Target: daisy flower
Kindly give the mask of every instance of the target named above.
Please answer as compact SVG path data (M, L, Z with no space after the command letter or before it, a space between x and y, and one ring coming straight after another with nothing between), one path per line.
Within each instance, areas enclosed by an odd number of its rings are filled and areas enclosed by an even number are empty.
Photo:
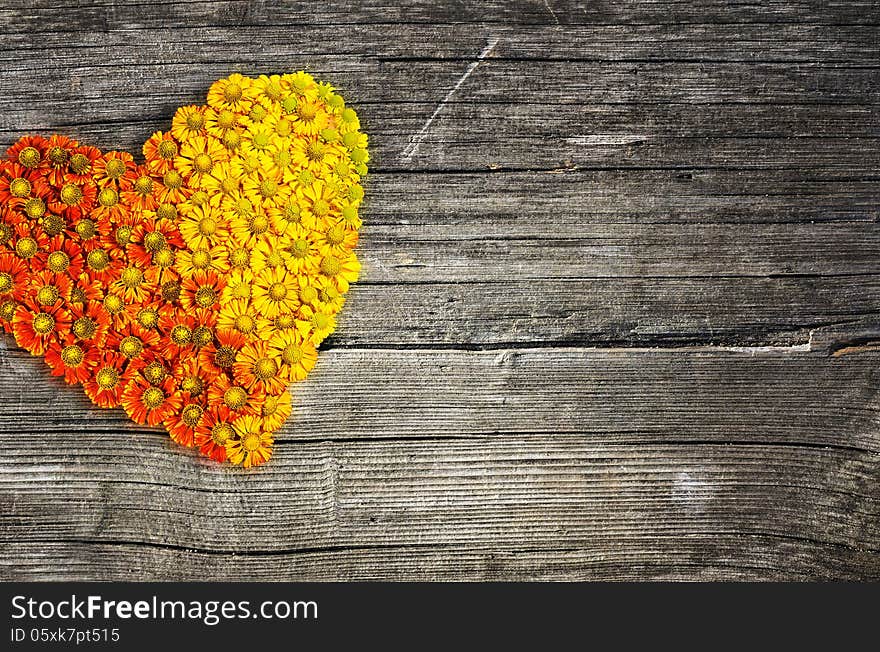
M280 360L282 364L287 370L287 375L291 380L296 381L303 380L315 366L317 359L317 352L314 344L304 337L303 328L293 328L278 332L273 336L267 345L273 356Z
M179 156L175 160L175 167L189 181L190 185L197 187L201 185L201 180L213 170L215 164L228 161L228 154L225 148L214 138L198 137L192 137L181 145Z
M121 397L120 403L128 415L135 423L157 426L181 408L183 400L173 378L169 377L158 386L151 385L142 375L135 375L128 383Z
M261 418L255 416L245 415L236 420L233 424L235 435L226 442L227 459L234 464L240 464L247 468L265 463L271 455L273 443L272 433L265 430L264 424Z
M203 136L207 135L205 116L205 107L201 106L192 105L182 107L177 110L172 120L171 134L178 142L183 143L192 138Z
M226 461L226 443L235 436L233 425L238 417L229 411L225 405L209 404L201 422L195 433L194 442L202 454L219 462Z
M284 390L289 381L288 367L281 364L281 359L276 350L271 348L268 343L259 341L247 344L239 351L232 369L234 380L247 388L261 386L269 394L276 394Z
M179 145L173 136L169 133L164 133L158 130L146 141L143 147L143 154L146 161L147 168L154 174L163 175L173 167L173 162L179 152Z
M277 395L267 395L264 402L261 414L263 424L267 431L271 432L280 428L291 414L292 410L292 401L291 394L286 389Z
M272 318L280 313L295 310L298 305L298 289L294 276L288 274L286 270L277 269L267 269L255 277L253 288L253 301L257 310L268 318Z
M74 384L81 383L87 379L92 369L97 365L101 355L99 349L84 342L76 342L72 335L68 335L62 343L52 342L45 353L45 359L50 368L53 376L62 376L67 384Z
M105 351L90 370L88 375L83 381L83 387L86 394L93 403L103 408L112 408L118 406L126 384L123 373L127 358L113 351Z
M228 236L225 217L209 205L203 205L191 209L183 216L178 226L182 238L188 247L193 250L210 247L225 241Z

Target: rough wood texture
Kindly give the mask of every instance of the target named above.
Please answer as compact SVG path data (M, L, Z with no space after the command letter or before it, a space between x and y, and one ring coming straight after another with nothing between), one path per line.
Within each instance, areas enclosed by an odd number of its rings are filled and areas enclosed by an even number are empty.
M259 73L306 68L340 88L360 112L374 155L361 251L365 271L313 375L296 389L297 406L269 466L250 473L218 466L176 449L163 434L129 424L121 411L99 411L4 338L0 347L0 579L880 579L880 237L878 233L880 14L877 2L768 1L738 5L719 1L540 2L228 2L85 3L55 0L0 5L0 140L6 146L22 133L63 131L103 147L137 150L146 136L167 124L175 106L200 100L211 81L232 71ZM484 57L448 100L443 100L482 53Z

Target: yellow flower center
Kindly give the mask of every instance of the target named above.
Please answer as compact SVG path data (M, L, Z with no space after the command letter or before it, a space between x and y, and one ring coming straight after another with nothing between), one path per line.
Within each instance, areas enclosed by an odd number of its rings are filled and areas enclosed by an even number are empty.
M261 436L257 433L247 433L242 440L242 447L249 452L253 452L258 450L262 444Z
M119 374L113 367L104 367L98 371L95 377L95 381L100 388L104 390L109 390L115 388L119 381Z
M109 294L103 299L103 304L105 308L112 316L122 312L125 306L124 301L117 295L113 294Z
M45 202L39 198L35 197L27 200L24 205L24 212L32 219L39 219L45 214L46 210Z
M232 177L226 177L220 182L219 187L220 191L224 194L230 194L234 192L238 189L239 185L237 179Z
M150 410L159 408L164 402L165 396L162 390L156 387L148 387L143 393L141 399L142 404Z
M104 249L95 249L90 252L87 255L86 261L89 268L95 271L101 271L107 268L110 262L109 254Z
M170 160L177 156L178 150L176 143L170 140L162 140L159 144L157 150L160 157L166 160Z
M50 253L47 259L47 265L50 270L55 273L61 273L67 270L70 265L70 260L67 254L62 251L57 251Z
M40 288L36 294L36 298L38 303L45 306L53 305L60 297L60 292L56 286L48 285Z
M300 239L293 242L289 248L290 254L296 258L304 258L308 255L309 249L309 242L304 239Z
M204 382L199 376L185 376L181 382L181 389L189 393L193 396L200 395L204 390Z
M178 281L166 281L161 287L161 296L166 302L173 303L179 299L181 287Z
M232 251L229 255L229 260L232 267L242 269L249 267L250 259L250 254L248 250L243 248L239 248Z
M195 303L202 308L208 308L214 304L217 299L217 295L214 289L210 287L202 287L195 293Z
M32 257L37 253L38 247L36 240L30 237L23 237L16 242L15 250L18 256L25 259L28 259Z
M229 103L234 103L239 101L242 97L242 89L239 84L232 82L228 82L225 86L223 92L224 99Z
M239 410L246 405L248 396L246 391L242 388L237 386L233 386L226 390L224 394L224 402L231 410Z
M86 155L79 153L72 155L70 162L70 167L73 172L78 175L82 175L89 171L91 167L91 161Z
M80 187L74 184L65 184L60 191L60 197L63 203L71 206L79 203L83 197L83 193Z
M63 348L61 352L61 358L65 365L69 367L76 367L82 364L84 360L84 351L77 345L68 345Z
M211 328L203 325L200 325L195 328L192 335L193 343L196 347L202 347L210 344L213 340L213 332Z
M36 314L32 320L32 326L35 333L39 335L46 335L53 331L55 327L55 320L53 316L43 312Z
M315 312L312 316L311 321L316 331L322 331L326 329L330 324L330 317L320 312Z
M212 427L211 435L213 442L219 446L225 446L226 442L234 435L234 429L227 423L217 423Z
M132 227L127 225L120 225L116 230L114 234L115 239L117 243L121 246L125 246L130 242L132 233Z
M9 187L11 195L18 198L23 198L29 196L31 191L31 184L26 178L19 177L12 180Z
M270 179L264 179L260 185L260 191L261 195L265 198L270 198L276 194L278 190L278 184L274 180Z
M152 308L145 308L138 311L136 318L138 322L143 328L150 329L155 328L158 323L158 312Z
M266 380L274 377L278 372L278 367L276 362L270 358L265 357L257 360L253 366L253 372L256 377L262 380Z
M327 276L335 276L339 274L342 266L340 260L333 256L328 256L323 258L320 265L320 271Z
M166 378L167 374L166 370L160 362L154 361L144 367L143 372L144 377L151 385L158 385Z
M214 360L218 367L226 369L231 368L234 364L237 352L233 347L225 346L219 346L215 353Z
M72 331L80 339L85 340L93 338L97 331L97 324L94 320L87 316L83 316L75 320L72 325Z
M235 126L236 122L236 115L232 112L228 110L223 110L218 114L217 119L217 126L221 129L229 129Z
M197 111L193 111L187 115L186 120L186 124L189 130L193 131L197 131L201 130L204 126L204 117L202 113Z
M310 286L305 286L300 292L300 301L304 304L311 304L317 299L318 295L317 290Z
M170 249L161 249L153 254L153 263L161 268L167 268L174 264L175 260L175 253Z
M153 188L153 182L151 178L147 176L139 176L135 182L134 186L134 190L138 193L142 195L147 195L151 193Z
M212 157L205 153L199 153L193 160L193 167L196 172L204 174L210 172L214 165Z
M345 235L345 229L340 225L333 225L326 231L325 235L327 242L333 245L339 245L344 241Z
M287 297L287 288L285 284L276 282L270 285L268 289L268 294L271 299L276 302L279 302L283 300Z
M267 232L270 226L269 219L263 214L254 216L250 219L248 224L250 232L255 235L261 235Z
M168 220L176 220L178 212L176 206L173 204L166 203L160 205L157 209L156 214L158 218Z
M184 180L181 174L177 170L171 169L163 175L163 183L168 189L176 190L182 187L184 183Z
M215 234L217 229L217 221L211 217L203 217L198 223L198 231L202 236L209 237Z
M317 217L323 217L327 215L330 211L330 204L326 201L322 199L317 199L313 204L311 209L313 214Z
M167 247L167 241L163 233L156 231L150 231L144 237L144 245L147 250L154 253Z
M28 168L34 168L39 165L41 158L40 152L35 147L25 147L19 152L18 159L20 164Z
M303 352L300 346L292 343L285 347L282 352L282 359L285 364L294 365L300 362L303 358Z
M250 334L255 328L256 324L254 320L250 315L244 314L237 316L234 321L234 325L235 329L244 334Z
M113 158L107 161L105 169L108 177L112 179L117 179L123 176L126 171L126 165L122 160Z
M212 257L209 251L202 249L193 252L191 258L191 263L194 268L199 269L206 269L211 265Z
M98 232L96 223L90 219L80 219L75 226L75 230L82 240L89 240L97 236Z
M116 190L109 188L104 188L98 195L98 203L104 207L111 207L117 204L119 200L119 196Z
M237 150L241 143L241 136L238 132L230 130L223 137L223 142L225 147L231 150Z
M122 339L119 344L119 350L122 354L131 359L140 355L144 348L141 340L135 336L131 335Z
M67 163L69 156L68 151L59 146L52 146L47 153L47 157L56 167Z
M8 300L0 304L0 319L7 321L11 321L15 313L18 304L13 300Z
M137 289L142 285L144 280L143 273L140 269L133 267L127 267L122 272L120 276L120 280L123 285L130 289Z
M182 421L192 428L196 427L199 423L203 415L204 411L199 405L193 404L189 404L181 411L181 417Z
M3 272L0 275L0 293L4 293L8 292L12 289L13 285L13 281L12 277L9 273Z
M186 326L182 324L178 324L172 328L170 335L171 339L176 345L181 346L191 343L192 339L192 331Z

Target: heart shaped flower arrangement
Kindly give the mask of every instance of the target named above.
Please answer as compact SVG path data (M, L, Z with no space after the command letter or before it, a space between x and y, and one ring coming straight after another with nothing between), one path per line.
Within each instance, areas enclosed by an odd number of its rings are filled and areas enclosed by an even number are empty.
M316 346L335 329L335 318L361 268L353 251L361 222L357 213L364 194L360 182L367 170L367 138L361 131L357 115L330 86L302 72L253 78L234 74L211 85L205 106L185 106L176 111L169 132L155 132L143 146L143 165L126 152L104 152L61 135L22 137L0 162L0 324L27 352L43 356L54 374L70 384L81 384L90 400L105 409L120 405L135 423L164 426L174 441L214 459L250 467L270 459L275 433L291 413L290 383L304 379L317 360Z

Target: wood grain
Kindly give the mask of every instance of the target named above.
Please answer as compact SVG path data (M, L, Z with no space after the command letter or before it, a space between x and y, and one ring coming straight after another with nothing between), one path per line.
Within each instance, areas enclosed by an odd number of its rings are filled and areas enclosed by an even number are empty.
M880 13L876 3L766 2L744 5L713 1L411 3L367 2L78 2L0 3L0 145L24 133L60 131L103 147L134 150L181 105L201 101L210 81L236 70L251 74L305 68L337 86L362 117L373 155L361 246L364 273L312 375L295 388L295 407L270 465L250 473L218 466L176 448L163 433L128 423L122 411L99 411L6 338L0 339L0 529L0 579L524 580L655 579L740 580L880 579L880 355L878 235ZM446 96L485 47L498 41L451 98ZM415 153L403 154L421 132Z

